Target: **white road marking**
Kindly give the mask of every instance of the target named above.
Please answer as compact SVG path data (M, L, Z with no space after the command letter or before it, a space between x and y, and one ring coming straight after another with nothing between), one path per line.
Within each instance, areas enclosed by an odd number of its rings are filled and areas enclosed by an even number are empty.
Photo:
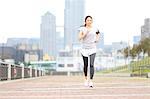
M94 94L89 95L91 94L87 95L88 94L82 95L64 95L60 94L60 96L58 93L57 95L53 95L45 96L46 95L42 96L44 95L38 96L40 95L34 96L36 95L32 96L34 95L26 96L0 96L2 98L7 98L5 97L10 98L26 98L24 97L33 98L39 97L42 98L51 98L51 97L55 98L62 97L67 97L65 98L69 97L67 98L71 97L75 97L73 98L78 97L139 97L148 96L149 98L150 94L110 94L112 95L108 94L109 95L105 94L93 95Z
M105 90L110 89L135 89L133 90L138 89L144 88L145 89L150 89L150 86L107 86L109 87L105 86L107 87L100 86L96 86L92 88L88 87L85 87L81 85L79 86L72 86L74 87L70 86L68 86L62 87L64 86L60 87L41 87L35 88L37 87L27 88L20 88L13 90L7 90L3 89L5 90L0 89L0 93L13 93L28 92L26 93L31 92L35 92L39 91L48 92L55 92L64 90L68 90L73 91L71 90L75 91L88 90L102 90L107 89Z

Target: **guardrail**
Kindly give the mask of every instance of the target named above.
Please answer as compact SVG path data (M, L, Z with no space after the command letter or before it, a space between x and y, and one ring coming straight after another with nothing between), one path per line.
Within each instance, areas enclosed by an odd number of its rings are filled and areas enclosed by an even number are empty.
M148 66L139 66L139 72L140 76L146 76L148 79L149 77L150 65L146 65ZM144 72L147 71L149 72Z
M138 66L135 68L134 66L132 69L131 76L138 76L143 77L144 76L148 78L150 77L150 65L146 65L148 66ZM135 72L137 73L134 73Z
M44 76L45 74L45 72L41 70L35 69L31 67L27 67L13 64L6 63L4 62L0 62L0 80L8 80L17 79L28 78L35 77Z
M148 57L144 59L139 61L135 61L130 64L131 68L131 76L137 76L144 77L142 76L149 78L150 76L150 58Z

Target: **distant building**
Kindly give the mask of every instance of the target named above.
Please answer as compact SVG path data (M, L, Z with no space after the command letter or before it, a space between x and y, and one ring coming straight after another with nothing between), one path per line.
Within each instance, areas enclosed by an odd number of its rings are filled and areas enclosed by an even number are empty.
M25 53L24 56L24 62L29 63L27 62L33 61L31 62L35 61L39 61L39 56L37 51L30 51L29 53Z
M56 61L57 59L56 67L56 71L81 71L81 68L82 58L81 58L77 56L73 57L72 54L73 53L67 50L62 50L60 51L59 52L59 57L57 57Z
M7 42L6 44L0 44L0 59L4 59L5 61L13 60L15 61L13 62L18 64L22 62L37 61L42 59L43 54L39 47L39 38L9 38L8 37Z
M58 56L61 57L72 57L72 55L71 51L64 50L60 50Z
M40 34L40 49L44 50L43 51L43 55L49 54L47 55L51 56L56 57L56 18L52 13L48 12L46 13L42 16Z
M144 21L144 24L141 28L141 39L148 38L150 37L150 18L146 18Z
M122 49L127 47L128 46L127 42L126 42L120 41L122 42L112 42L112 44L110 45L104 45L104 47L103 51L106 53L111 53L115 51L122 50Z
M38 38L8 38L7 40L7 44L6 42L7 46L14 46L20 44L31 44L29 45L33 44L31 45L35 44L39 44L39 40L41 39Z
M104 45L103 51L106 53L111 53L112 51L112 45Z
M122 49L127 47L128 46L127 42L120 41L122 42L112 42L112 50L114 51L117 50L115 51L119 50L123 50Z
M65 0L65 4L64 19L64 44L65 48L71 49L72 48L72 44L75 43L79 42L78 41L78 28L82 25L84 24L84 20L85 6L85 0Z
M13 46L13 47L19 44L28 44L28 40L30 39L27 38L8 38L7 40L7 44L6 42L7 46Z
M42 59L41 57L40 57L42 53L40 49L35 50L31 50L21 49L18 47L16 50L15 58L16 62L15 60L16 63L26 62L27 63L31 61L38 61Z
M0 48L0 59L3 61L10 59L15 61L16 59L16 52L15 48L12 47L2 46Z

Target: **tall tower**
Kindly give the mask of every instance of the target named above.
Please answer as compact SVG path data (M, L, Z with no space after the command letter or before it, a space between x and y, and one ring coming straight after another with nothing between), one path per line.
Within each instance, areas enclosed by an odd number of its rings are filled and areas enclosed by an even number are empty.
M64 47L67 48L71 49L73 45L73 44L78 42L78 29L82 24L83 26L84 21L85 5L85 0L65 0L65 4L64 19Z
M41 20L40 31L41 29L40 34L40 46L43 51L43 55L49 56L56 57L56 17L52 14L49 12L45 13L41 18Z
M144 25L141 27L141 39L147 38L150 37L150 18L146 18L144 21Z

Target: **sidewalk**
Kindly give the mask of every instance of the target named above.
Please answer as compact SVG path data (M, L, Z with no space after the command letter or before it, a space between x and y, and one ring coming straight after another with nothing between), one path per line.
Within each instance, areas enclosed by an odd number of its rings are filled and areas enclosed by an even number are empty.
M97 76L106 77L130 77L132 75L129 73L116 73L112 72L112 73L101 74L97 74Z
M95 76L94 79L94 88L91 88L83 86L83 77L81 76L46 76L44 77L32 78L20 80L4 81L0 82L0 99L150 99L150 79L145 78L119 77L109 77Z

